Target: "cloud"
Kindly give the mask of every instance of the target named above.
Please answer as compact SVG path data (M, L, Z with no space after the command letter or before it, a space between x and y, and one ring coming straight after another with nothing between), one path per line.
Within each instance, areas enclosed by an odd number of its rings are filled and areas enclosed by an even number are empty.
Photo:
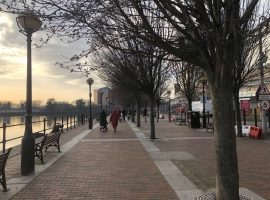
M74 85L81 86L82 84L82 79L72 79L74 80L69 80L65 81L66 83L70 85ZM86 87L86 84L85 85Z
M87 47L83 40L70 44L62 43L57 37L53 37L47 44L40 48L36 48L32 45L32 75L33 99L45 102L49 98L55 98L62 101L72 101L79 98L88 98L88 87L86 83L86 78L82 78L80 73L71 73L67 70L59 67L54 64L57 62L66 62L70 56L80 53L83 49ZM0 97L0 101L4 99L18 102L25 99L26 80L27 56L27 51L26 36L20 33L15 20L16 16L13 15L0 13L0 64L0 87L2 95ZM91 76L95 82L93 86L93 89L104 86L94 72ZM45 32L39 31L34 33L32 39L32 44L36 43ZM16 87L16 95L14 95L14 90Z

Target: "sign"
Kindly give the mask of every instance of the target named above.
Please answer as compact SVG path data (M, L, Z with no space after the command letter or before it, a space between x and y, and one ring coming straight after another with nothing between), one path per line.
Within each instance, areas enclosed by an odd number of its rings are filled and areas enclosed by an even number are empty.
M259 94L259 100L262 101L266 100L270 100L270 94Z
M270 92L267 87L266 84L260 84L260 85L257 90L256 93L256 99L261 101L264 100L270 100L270 97L266 96L263 95L270 95ZM261 94L261 98L260 96Z
M266 85L267 84L261 84L260 89L259 95L260 94L270 94L270 93Z
M249 110L250 108L250 100L240 100L240 106L241 110Z
M269 101L261 101L261 105L260 103L262 109L264 110L268 110L270 108L270 104Z

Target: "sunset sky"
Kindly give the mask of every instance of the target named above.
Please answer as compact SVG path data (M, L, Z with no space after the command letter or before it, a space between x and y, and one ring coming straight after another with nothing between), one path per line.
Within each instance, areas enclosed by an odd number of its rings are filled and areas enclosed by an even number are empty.
M59 67L54 64L57 62L65 61L67 57L75 53L79 53L84 44L83 41L71 44L65 44L54 38L46 45L41 48L36 48L32 45L32 76L33 100L41 100L44 104L48 98L54 98L58 101L66 101L71 102L79 98L88 99L89 97L89 87L86 83L86 78L82 78L80 74L76 73L71 73L67 70ZM19 29L16 23L15 15L11 15L0 13L0 92L0 101L11 101L18 104L21 101L25 101L26 87L26 59L27 53L26 48L26 36L19 32ZM90 76L94 79L93 89L99 88L104 86L101 80L94 74ZM33 43L40 39L41 31L33 33L32 42Z

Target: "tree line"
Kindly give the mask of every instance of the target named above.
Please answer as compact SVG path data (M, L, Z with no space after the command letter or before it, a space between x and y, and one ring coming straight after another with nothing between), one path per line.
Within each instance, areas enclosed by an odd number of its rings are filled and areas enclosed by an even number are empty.
M38 109L42 110L53 111L57 110L57 111L69 109L85 110L89 109L89 101L87 100L82 99L78 99L71 103L66 102L62 101L57 101L57 100L53 98L49 98L45 104L43 104L41 100L34 100L32 103L33 110L34 109ZM25 101L21 101L21 102L16 104L11 101L0 101L0 110L9 110L20 109L24 110L25 108ZM94 107L98 105L93 105Z
M159 100L167 94L167 84L173 76L181 77L181 81L177 79L182 91L191 92L186 97L189 101L197 91L189 86L197 87L196 80L207 79L213 102L215 127L216 179L216 200L239 200L239 180L235 133L233 118L233 108L237 106L239 90L245 84L258 76L258 64L262 65L266 57L266 49L262 50L261 46L268 36L269 6L266 1L256 0L213 0L130 0L94 1L84 0L70 1L36 0L31 1L17 0L6 1L0 0L2 11L22 14L25 8L32 11L42 19L44 23L42 30L47 33L47 37L41 39L38 46L44 46L54 35L66 42L83 40L88 44L88 48L71 57L68 64L57 64L74 72L78 71L87 76L91 74L91 70L98 70L101 78L106 81L108 85L117 89L136 101L136 105L139 109L142 98L148 98L150 107L151 129L151 139L155 139L155 130L153 118L153 106L159 103ZM241 125L238 121L238 132L241 132ZM176 73L170 70L177 68Z

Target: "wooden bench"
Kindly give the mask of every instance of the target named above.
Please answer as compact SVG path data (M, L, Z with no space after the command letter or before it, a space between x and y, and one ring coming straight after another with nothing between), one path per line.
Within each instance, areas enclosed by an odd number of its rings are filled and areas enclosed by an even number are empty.
M214 133L214 123L212 122L208 123L206 125L206 133L210 128Z
M60 144L59 142L61 134L61 131L60 131L56 133L52 133L44 135L44 138L39 142L35 144L35 157L38 157L41 161L42 164L44 164L43 155L43 149L45 149L45 153L49 147L52 146L56 147L58 150L58 152L62 152L60 150Z
M3 192L7 192L8 190L6 183L5 170L6 163L9 155L12 148L9 148L7 151L7 152L0 154L0 182L3 188Z

